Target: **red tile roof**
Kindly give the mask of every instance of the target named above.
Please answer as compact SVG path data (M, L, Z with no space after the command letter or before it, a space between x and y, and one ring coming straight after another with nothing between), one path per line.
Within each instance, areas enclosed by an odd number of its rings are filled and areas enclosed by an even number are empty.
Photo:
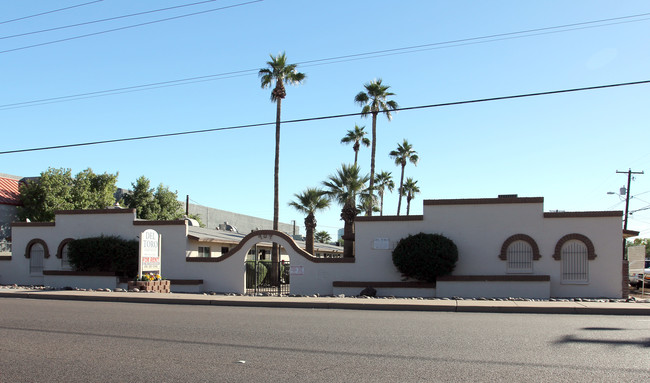
M9 205L13 205L17 206L21 204L19 196L19 181L11 178L0 177L0 204Z

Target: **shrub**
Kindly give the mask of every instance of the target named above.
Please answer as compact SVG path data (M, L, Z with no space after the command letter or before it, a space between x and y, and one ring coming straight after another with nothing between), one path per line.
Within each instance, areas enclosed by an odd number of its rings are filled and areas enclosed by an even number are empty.
M114 272L118 275L126 277L133 277L137 274L138 268L138 260L139 242L136 240L126 240L116 236L102 236L100 237L85 238L72 241L68 244L68 257L71 265L78 271L107 272Z
M438 276L450 274L453 270L458 259L458 251L454 242L440 234L430 234L420 233L415 235L410 235L406 238L401 239L393 251L392 255L393 263L403 275L420 280L430 282L434 282Z
M246 261L246 288L252 288L256 287L255 284L255 261ZM268 272L268 268L263 263L259 262L257 264L257 286L262 285L266 277Z

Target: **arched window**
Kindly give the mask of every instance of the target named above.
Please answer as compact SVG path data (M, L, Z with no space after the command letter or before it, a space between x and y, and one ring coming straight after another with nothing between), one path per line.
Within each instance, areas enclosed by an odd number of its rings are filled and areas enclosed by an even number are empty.
M61 270L71 270L74 268L70 265L68 255L69 247L69 243L75 239L70 238L66 238L59 244L56 256L61 260Z
M533 273L533 261L539 260L541 256L539 252L539 247L533 238L525 234L517 234L510 237L503 243L499 257L501 260L506 261L506 273Z
M533 273L533 247L527 242L522 240L518 240L511 243L506 250L507 272L510 273Z
M589 283L589 254L587 246L584 242L576 239L566 241L562 246L560 254L561 260L561 281L564 283Z
M30 267L30 275L42 275L43 269L43 264L45 252L43 245L40 243L34 243L31 247L29 251Z

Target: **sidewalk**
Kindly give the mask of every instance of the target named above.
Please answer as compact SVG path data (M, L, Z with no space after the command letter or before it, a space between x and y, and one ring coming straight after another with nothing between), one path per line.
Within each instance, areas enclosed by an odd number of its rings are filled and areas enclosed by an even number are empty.
M10 289L0 288L0 298L14 298L117 302L160 304L202 305L254 307L329 309L381 310L464 312L521 313L572 314L615 315L650 315L650 301L641 302L623 302L523 301L459 300L394 298L396 299L351 297L294 297L246 296L170 293L152 293L48 290Z

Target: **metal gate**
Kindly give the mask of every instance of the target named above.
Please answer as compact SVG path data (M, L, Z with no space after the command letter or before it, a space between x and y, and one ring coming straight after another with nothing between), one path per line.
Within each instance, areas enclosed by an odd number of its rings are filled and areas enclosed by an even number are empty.
M285 295L290 293L290 265L289 261L273 262L269 260L258 260L256 256L256 260L245 261L246 279L246 294L279 295L277 296Z

